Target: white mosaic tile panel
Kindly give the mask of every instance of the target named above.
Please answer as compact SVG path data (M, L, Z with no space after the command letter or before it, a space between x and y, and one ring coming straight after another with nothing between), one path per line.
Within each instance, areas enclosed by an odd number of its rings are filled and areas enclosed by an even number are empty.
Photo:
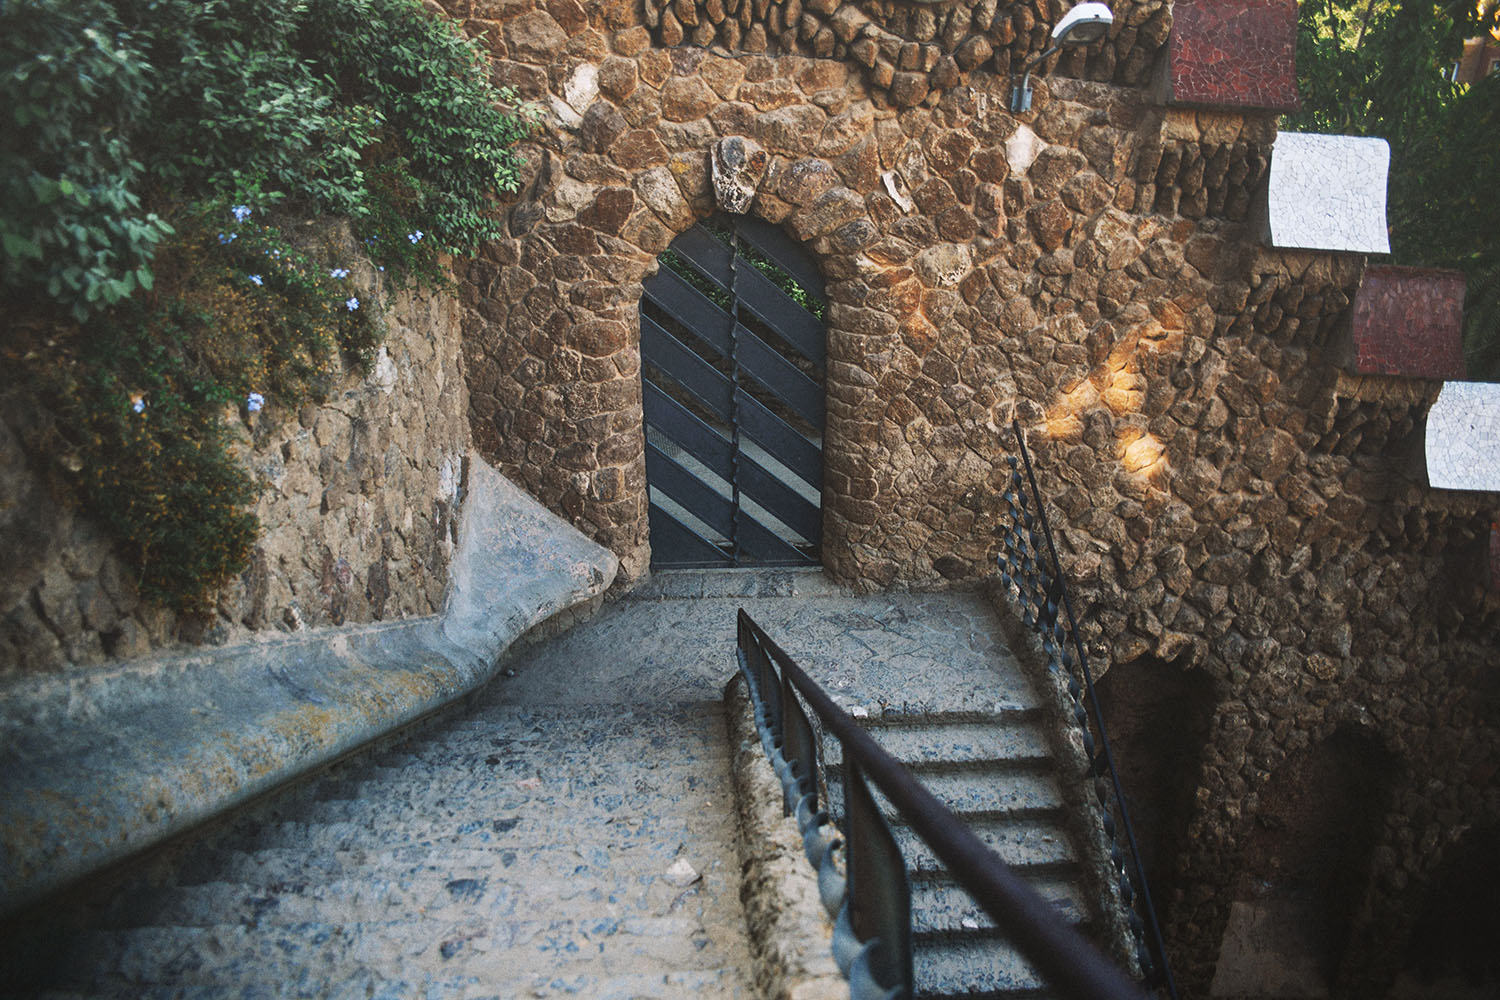
M1388 143L1382 139L1302 133L1281 132L1275 141L1271 161L1268 195L1270 242L1275 247L1385 254L1390 252L1386 218L1386 200L1390 155Z
M1428 481L1431 488L1500 492L1500 383L1445 382L1438 398L1428 413L1425 435L1425 446Z

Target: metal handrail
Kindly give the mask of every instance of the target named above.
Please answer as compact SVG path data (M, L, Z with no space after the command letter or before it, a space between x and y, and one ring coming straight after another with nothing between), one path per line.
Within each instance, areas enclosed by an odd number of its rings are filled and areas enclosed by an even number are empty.
M1007 458L1011 469L1011 490L1004 495L1012 512L1012 528L1005 536L1005 551L998 556L1003 582L1015 588L1026 605L1022 620L1041 634L1050 669L1063 671L1096 786L1096 797L1104 811L1104 829L1111 842L1111 860L1119 877L1121 895L1132 908L1130 928L1136 940L1137 957L1149 986L1164 990L1171 1000L1177 1000L1176 988L1126 802L1103 721L1100 705L1047 515L1037 483L1035 471L1019 420L1011 422L1027 479L1023 483L1015 456ZM1030 488L1051 568L1043 562L1027 499L1026 482ZM1118 831L1124 833L1130 863L1127 867L1116 842ZM1076 664L1083 681L1081 686L1070 670ZM1075 656L1070 658L1065 638L1071 638ZM1099 733L1096 752L1090 722ZM1062 622L1058 611L1066 611L1067 625ZM1099 787L1107 771L1108 787ZM1111 808L1119 815L1116 824Z
M866 951L878 953L870 964L886 971L874 977L878 992L859 994L897 998L911 996L910 905L901 866L899 891L892 891L893 876L864 883L853 860L871 854L870 841L886 842L899 863L900 855L878 811L858 807L857 801L869 797L861 776L867 774L907 823L1024 956L1061 994L1076 1000L1141 1000L1146 994L1057 914L1052 905L1010 870L1007 865L843 710L740 608L738 616L738 660L756 705L763 743L784 783L787 813L797 813L809 861L827 857L835 846L818 840L818 829L827 816L817 811L818 781L817 741L799 702L805 701L827 730L841 742L849 813L848 829L850 868L847 885L824 891L824 904L840 910L840 924L848 923ZM896 923L871 896L887 896L886 909L904 908L904 956L865 929L872 926L890 928ZM820 888L828 880L819 866ZM858 815L873 811L873 821ZM903 937L899 927L888 936Z

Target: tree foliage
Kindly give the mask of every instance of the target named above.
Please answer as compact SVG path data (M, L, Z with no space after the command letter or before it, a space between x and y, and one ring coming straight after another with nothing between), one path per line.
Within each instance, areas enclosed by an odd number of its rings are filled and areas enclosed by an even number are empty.
M1388 197L1393 261L1403 264L1460 268L1466 273L1465 345L1470 377L1500 380L1500 168L1500 76L1471 85L1458 84L1452 77L1465 40L1500 27L1500 3L1482 9L1472 0L1304 0L1299 6L1298 68L1303 110L1285 121L1288 129L1381 137L1390 141L1392 160Z

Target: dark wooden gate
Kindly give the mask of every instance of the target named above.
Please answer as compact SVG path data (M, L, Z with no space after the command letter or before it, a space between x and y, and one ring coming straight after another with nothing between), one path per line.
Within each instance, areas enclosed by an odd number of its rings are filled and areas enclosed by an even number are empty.
M812 256L779 229L748 218L717 218L681 234L662 257L660 271L645 283L640 314L649 512L653 567L808 565L820 562L825 343L822 280Z

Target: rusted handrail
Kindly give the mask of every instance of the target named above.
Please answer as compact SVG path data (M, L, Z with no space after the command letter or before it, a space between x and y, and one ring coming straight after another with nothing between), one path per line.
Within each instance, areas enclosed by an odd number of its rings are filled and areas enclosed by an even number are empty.
M873 830L856 821L855 798L860 796L866 774L959 883L1008 936L1010 941L1057 991L1074 1000L1144 1000L1145 992L1062 919L1050 904L1028 885L844 711L741 609L738 616L739 661L756 706L763 739L788 791L787 809L798 813L809 858L816 852L807 843L810 831L816 834L818 777L817 742L800 703L804 701L842 747L846 783L854 782L848 831L850 868L846 900L854 933L861 943L870 940L866 928L881 928L875 979L879 996L902 997L911 995L910 906L907 893L891 890L892 876L865 881L854 860L870 853L863 844L869 839L894 842L877 810ZM903 937L905 954L890 954L903 948L886 939ZM898 922L888 910L905 908Z
M1050 670L1059 671L1065 676L1094 780L1107 783L1095 791L1104 813L1104 828L1113 848L1111 861L1118 873L1121 896L1131 908L1130 929L1136 941L1137 959L1148 984L1177 1000L1176 988L1119 776L1116 770L1085 649L1079 637L1074 611L1020 421L1012 420L1021 462L1010 456L1010 488L1003 494L1012 514L1010 527L1003 537L1003 550L997 557L1004 585L1015 588L1023 603L1023 621L1040 634ZM1115 844L1123 832L1129 866ZM1098 731L1097 747L1089 724ZM1024 465L1025 481L1017 465ZM1070 638L1073 649L1071 656L1067 647ZM1048 558L1043 559L1042 541ZM1059 613L1066 612L1066 624Z

